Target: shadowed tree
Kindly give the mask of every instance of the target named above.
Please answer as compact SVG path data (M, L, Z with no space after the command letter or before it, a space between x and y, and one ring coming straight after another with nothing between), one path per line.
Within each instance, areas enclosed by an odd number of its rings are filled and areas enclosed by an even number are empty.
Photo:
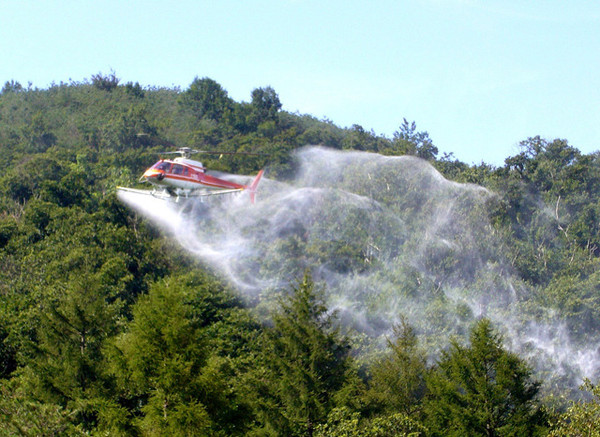
M108 288L102 283L83 273L83 278L74 280L65 287L58 285L52 292L54 297L39 304L38 313L41 320L37 333L37 344L32 344L35 354L24 374L33 399L78 412L74 421L88 430L94 428L96 419L95 413L87 409L92 401L104 391L107 381L103 378L102 349L104 340L116 332L121 304L119 300L107 302Z

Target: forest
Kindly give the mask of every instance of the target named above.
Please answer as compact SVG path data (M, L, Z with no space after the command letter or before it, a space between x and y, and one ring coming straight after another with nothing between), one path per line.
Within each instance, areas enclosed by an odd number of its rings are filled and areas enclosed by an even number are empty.
M215 79L196 77L187 89L154 87L122 82L114 73L98 73L81 82L54 83L45 90L7 80L0 95L0 436L367 436L600 436L600 170L600 151L585 155L565 139L526 138L502 166L466 164L439 150L427 132L403 117L391 139L357 125L342 127L309 115L285 112L273 87L254 88L247 102L235 102ZM255 206L241 195L180 206L138 203L118 196L116 186L144 188L137 180L163 153L182 146L255 155L204 155L203 164L212 171L249 178L266 169Z

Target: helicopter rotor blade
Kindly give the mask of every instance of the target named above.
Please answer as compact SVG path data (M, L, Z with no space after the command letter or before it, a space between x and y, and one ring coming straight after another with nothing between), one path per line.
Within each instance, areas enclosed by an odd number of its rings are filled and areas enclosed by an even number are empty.
M210 154L219 155L246 155L257 156L268 155L264 153L246 152L234 152L214 151L204 151L200 150L195 152L196 153Z
M159 154L163 155L167 155L178 154L185 157L189 157L189 155L196 154L209 154L222 156L223 155L236 155L259 156L265 156L269 155L265 153L245 152L244 151L238 152L222 151L202 150L192 149L188 147L182 147L174 151L170 151L160 152Z
M172 151L158 152L161 154L172 154L189 155L197 153L201 153L201 151L187 147L181 147L174 151Z

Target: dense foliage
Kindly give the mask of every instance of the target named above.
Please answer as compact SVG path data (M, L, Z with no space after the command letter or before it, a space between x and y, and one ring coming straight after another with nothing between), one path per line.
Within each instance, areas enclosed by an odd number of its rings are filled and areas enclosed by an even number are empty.
M215 80L196 77L188 89L148 88L100 73L81 83L59 83L42 90L7 81L0 96L0 435L251 435L380 436L403 435L582 435L598 431L598 389L588 380L585 386L595 398L566 403L544 399L531 364L509 350L500 334L485 317L470 325L467 341L453 340L437 355L420 344L420 334L403 319L388 337L387 348L373 352L364 337L347 332L327 306L321 288L293 257L282 263L296 282L279 290L282 297L266 306L241 300L232 288L139 216L117 202L115 186L132 185L159 153L176 145L228 151L257 152L262 155L206 158L208 168L249 175L268 164L270 179L289 179L297 165L291 151L311 143L341 150L359 150L388 155L413 155L429 161L448 179L481 185L498 194L485 211L513 269L534 293L521 303L534 310L539 305L556 310L580 344L600 335L600 191L600 154L583 155L565 140L526 139L519 152L498 168L485 164L468 165L440 153L427 134L405 119L391 139L354 125L343 129L328 121L283 111L278 95L271 87L253 89L249 102L235 102ZM350 245L314 241L308 249L320 264L337 271L365 271L370 260ZM432 314L442 314L445 300L432 297ZM338 221L359 219L350 214L328 211ZM410 272L397 287L410 294ZM447 263L449 259L432 252L430 263ZM414 205L400 205L406 211L418 210ZM553 393L569 392L566 384Z

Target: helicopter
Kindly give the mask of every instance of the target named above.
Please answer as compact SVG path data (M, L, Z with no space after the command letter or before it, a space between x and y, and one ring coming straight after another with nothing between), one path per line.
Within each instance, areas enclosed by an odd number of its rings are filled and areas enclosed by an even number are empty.
M186 147L182 147L174 151L161 154L179 154L180 156L173 159L161 159L145 171L138 181L152 184L152 190L143 190L125 187L117 187L118 191L149 195L159 198L178 202L180 198L198 197L203 198L209 196L220 195L241 192L247 190L250 195L250 201L254 203L258 185L265 170L260 170L253 180L249 185L244 185L218 178L207 174L206 169L201 162L190 159L191 155L200 153L225 155L226 154L255 154L242 152L217 152L197 150Z

